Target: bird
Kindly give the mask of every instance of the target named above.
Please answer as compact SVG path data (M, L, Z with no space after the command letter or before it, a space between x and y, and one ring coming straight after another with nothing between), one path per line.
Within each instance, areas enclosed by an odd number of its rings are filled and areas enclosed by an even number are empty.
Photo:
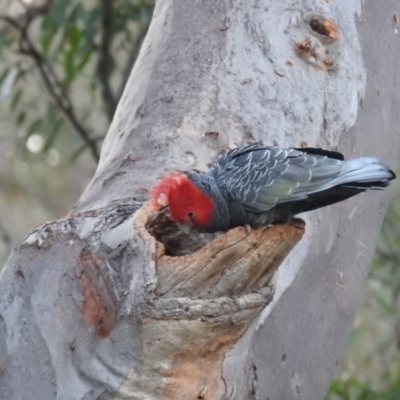
M219 155L207 172L192 171L188 172L174 172L162 177L150 190L151 201L168 206L170 220L187 228L209 233L224 231L240 226L255 228L281 223L288 223L295 215L337 203L370 189L382 190L396 177L395 173L378 159L373 157L364 157L346 160L342 153L312 147L300 148L283 148L255 143L236 148Z

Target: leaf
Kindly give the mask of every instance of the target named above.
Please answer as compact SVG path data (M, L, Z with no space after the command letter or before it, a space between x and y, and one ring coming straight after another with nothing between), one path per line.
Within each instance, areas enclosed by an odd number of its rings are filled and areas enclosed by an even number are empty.
M36 119L36 120L32 122L29 126L25 135L25 140L26 140L40 128L43 124L43 120L41 119Z
M15 91L12 97L12 99L10 105L11 111L15 111L21 99L22 93L22 89L19 89Z
M396 311L392 305L382 296L376 292L373 292L372 294L378 304L382 309L384 311L389 315L394 315Z
M42 29L48 30L47 29L55 31L59 27L61 27L68 23L68 18L69 14L67 11L68 6L71 4L71 0L55 0L49 12L45 17L42 24Z
M93 46L86 51L78 62L77 61L76 67L80 70L85 66L90 59L94 52L95 48L94 43Z
M55 37L55 33L57 33L50 29L48 30L43 32L43 33L40 38L40 41L41 47L45 55L48 55L49 53L52 42Z
M76 76L80 70L75 65L75 61L78 57L79 50L80 44L82 40L83 35L81 31L74 26L68 29L65 34L65 39L68 44L65 49L63 60L64 75L65 75L63 83L67 86L69 86Z
M59 133L61 132L62 120L59 118L52 126L50 135L47 139L43 148L43 151L44 153L50 150L53 146L53 144Z
M25 120L26 116L26 115L25 111L21 111L18 115L16 119L17 126L18 126L22 125Z
M15 40L14 36L9 33L3 31L0 36L0 56L2 53L3 49L7 49L13 44Z
M8 68L7 69L6 67L0 75L0 86L2 86L3 82L7 77L9 73L10 72Z
M69 160L69 163L70 165L74 163L85 150L86 150L87 146L86 144L83 144L74 151Z

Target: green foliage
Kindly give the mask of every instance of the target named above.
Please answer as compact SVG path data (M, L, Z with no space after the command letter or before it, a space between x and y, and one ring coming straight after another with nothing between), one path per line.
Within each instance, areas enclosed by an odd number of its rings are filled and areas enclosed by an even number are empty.
M140 46L151 19L155 0L84 1L72 0L54 0L49 8L24 24L18 21L22 29L18 29L11 23L3 22L6 27L0 36L0 92L9 96L9 110L23 138L27 141L34 132L42 135L45 140L42 151L46 152L55 146L60 136L75 133L75 150L71 151L76 156L92 146L92 155L96 158L96 150L101 143L99 139L104 137L130 70ZM85 101L81 100L84 91Z
M362 305L358 314L355 325L349 339L344 359L339 367L338 376L331 384L326 400L400 400L400 366L399 362L400 350L400 316L398 312L400 301L400 201L400 188L396 187L397 192L388 209L383 225L377 251L366 286L366 300Z
M338 379L332 382L330 389L328 393L327 400L400 400L400 375L398 372L396 377L388 377L384 375L380 376L381 383L384 383L386 387L382 390L374 389L369 382L364 382L354 377L350 377L343 379Z

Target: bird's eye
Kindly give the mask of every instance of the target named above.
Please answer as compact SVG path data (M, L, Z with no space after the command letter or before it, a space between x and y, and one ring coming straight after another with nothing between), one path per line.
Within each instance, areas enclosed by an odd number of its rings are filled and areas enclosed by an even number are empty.
M187 215L189 218L193 218L194 216L194 212L190 211L190 213L189 211Z

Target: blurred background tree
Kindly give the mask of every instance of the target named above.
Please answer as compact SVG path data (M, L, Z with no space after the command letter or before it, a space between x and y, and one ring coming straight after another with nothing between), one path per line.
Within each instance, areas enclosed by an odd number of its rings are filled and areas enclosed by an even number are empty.
M0 159L0 265L3 265L10 251L28 230L47 220L66 215L89 181L97 165L101 143L106 134L117 104L135 61L151 20L154 0L84 0L4 0L0 6L0 144L2 152Z
M0 267L4 263L10 252L28 230L45 221L66 215L94 173L99 157L100 147L147 31L152 15L154 0L5 0L0 7L0 148L2 152L0 159ZM397 311L400 304L400 204L396 200L400 195L398 189L386 215L377 252L366 287L364 301L356 318L353 331L326 400L400 400L400 319Z
M364 299L359 310L343 356L338 366L336 376L332 383L326 400L400 400L400 317L399 313L400 299L400 191L398 182L394 187L392 200L388 208L383 224L380 238L367 282L365 286Z

